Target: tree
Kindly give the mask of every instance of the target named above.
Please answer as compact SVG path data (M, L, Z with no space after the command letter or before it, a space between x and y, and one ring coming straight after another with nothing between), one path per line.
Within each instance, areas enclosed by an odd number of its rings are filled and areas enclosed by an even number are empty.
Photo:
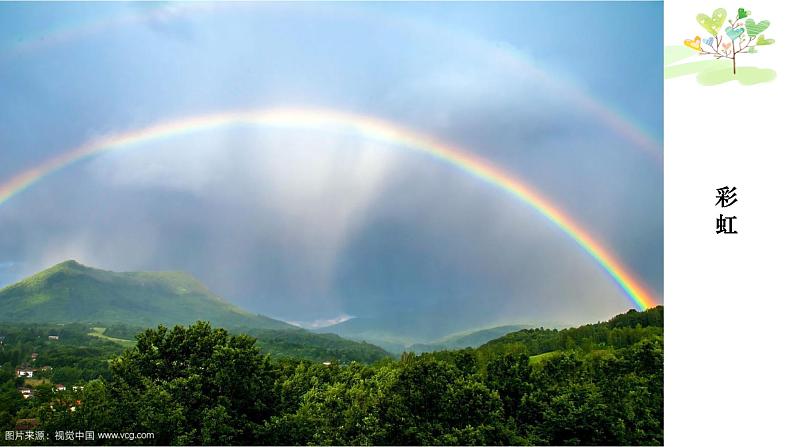
M275 399L273 393L275 374L269 359L260 353L253 338L244 335L230 336L224 329L213 329L208 323L199 322L189 327L176 326L170 330L162 326L148 330L138 336L136 345L111 362L112 379L91 381L86 387L84 398L74 411L67 411L74 404L68 399L55 411L41 411L44 425L53 430L62 430L67 426L97 430L131 432L154 432L158 437L155 441L159 444L255 444L268 442L255 439L256 427L273 415Z
M153 432L157 439L102 441L127 444L290 445L554 445L565 444L608 445L661 445L663 441L663 315L660 307L643 312L629 312L605 322L561 330L538 329L519 331L475 349L404 355L402 359L367 365L357 363L325 365L321 363L286 359L273 361L260 353L251 337L231 335L206 323L148 330L138 336L136 346L111 361L110 376L87 381L84 389L51 392L48 385L30 400L21 398L12 369L0 370L0 423L10 428L20 418L38 417L44 431Z
M703 55L710 55L717 59L731 59L735 76L736 72L736 58L739 53L756 53L758 46L772 45L776 40L767 38L762 34L770 25L769 20L756 21L749 17L752 13L744 8L738 8L735 19L728 20L729 26L725 27L722 34L721 29L727 18L727 11L723 8L718 8L709 16L702 13L696 16L697 21L711 36L701 40L700 36L683 41L685 45Z

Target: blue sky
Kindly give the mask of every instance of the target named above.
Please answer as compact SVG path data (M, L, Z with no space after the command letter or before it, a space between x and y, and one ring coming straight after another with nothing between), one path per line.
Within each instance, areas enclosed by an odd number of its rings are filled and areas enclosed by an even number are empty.
M323 107L379 117L477 153L535 185L608 246L660 296L663 290L662 175L661 165L629 139L569 98L567 91L580 91L616 111L662 144L662 2L558 3L199 4L0 4L0 180L97 136L185 116L232 109L289 106ZM400 311L440 315L454 306L460 328L511 320L587 321L624 310L630 304L612 282L562 233L525 206L460 173L375 142L317 133L233 128L161 142L84 161L54 175L0 207L0 283L8 283L67 257L112 270L189 270L229 300L255 311L294 321L330 320L343 315L378 316ZM525 67L545 72L553 84Z

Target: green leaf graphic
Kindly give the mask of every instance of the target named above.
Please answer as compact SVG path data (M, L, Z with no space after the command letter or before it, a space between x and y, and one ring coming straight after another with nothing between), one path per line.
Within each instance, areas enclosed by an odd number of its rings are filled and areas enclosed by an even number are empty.
M718 34L719 30L727 18L727 11L723 8L718 8L713 12L711 17L702 13L697 15L696 18L697 22L707 30L711 34L715 36Z

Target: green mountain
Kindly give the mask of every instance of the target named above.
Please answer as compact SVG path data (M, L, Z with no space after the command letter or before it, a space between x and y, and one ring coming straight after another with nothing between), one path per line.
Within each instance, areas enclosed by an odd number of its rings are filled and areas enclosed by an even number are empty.
M255 337L261 350L276 357L290 357L304 360L345 362L352 361L371 363L390 356L388 352L374 345L348 340L332 334L315 334L280 321L247 312L227 302L213 293L191 275L179 272L133 272L119 273L90 268L73 261L66 261L0 290L0 334L4 334L15 327L33 328L50 327L49 333L64 335L58 328L73 327L80 335L76 336L73 329L60 345L72 343L84 344L86 339L114 342L122 349L135 345L135 336L146 328L159 325L190 324L198 320L210 321L214 326L227 328L234 333L245 333ZM2 321L10 322L5 327Z
M477 348L479 352L489 355L512 353L521 353L533 356L564 350L578 349L588 351L610 348L621 348L629 346L643 339L659 336L663 336L664 316L664 308L660 305L641 312L634 310L616 316L607 321L559 330L555 329L539 328L524 329L510 333L490 341Z
M437 312L424 313L420 312L393 312L386 315L367 317L356 317L334 325L313 329L318 333L333 333L348 339L364 341L377 345L397 355L407 350L418 353L447 349L459 349L478 346L488 341L513 331L528 327L546 326L559 327L559 323L542 323L538 321L527 322L527 324L512 324L483 329L470 326L451 317L439 318Z
M528 325L506 325L451 335L430 343L416 343L409 346L406 350L411 352L420 353L444 350L450 350L468 348L475 348L497 338L501 337L509 333L528 328Z
M448 315L444 318L439 318L437 312L426 312L415 310L402 310L374 316L356 317L337 324L316 329L315 332L324 333L332 333L349 339L366 341L382 347L394 353L400 353L412 345L423 343L431 343L453 334L459 333L472 327L456 318L452 318Z
M472 358L484 373L488 364L495 360L509 357L514 361L523 357L534 363L549 361L571 353L593 358L614 356L616 352L647 342L652 343L663 343L664 328L663 305L642 311L630 310L607 321L563 329L536 328L522 329L491 340L475 348L467 348L455 350L437 350L420 354L420 356L456 363L461 355Z
M216 325L232 328L245 327L268 329L296 328L286 323L242 310L213 293L190 274L179 272L130 272L120 273L90 268L71 260L56 265L17 283L0 290L0 321L47 323L70 323L77 322L110 324L121 323L142 327L191 323L197 320L206 320Z
M374 344L394 354L399 354L403 352L407 346L418 341L412 337L404 334L411 334L411 332L400 328L387 327L394 321L386 321L379 318L355 318L333 325L315 329L313 331L321 335L332 334L353 340L362 341Z
M378 346L361 341L354 341L346 339L334 334L317 334L301 329L275 330L252 330L244 331L257 339L257 344L262 350L277 358L295 358L320 362L330 361L337 362L346 362L355 361L363 363L373 363L379 360L392 357L390 353Z
M230 331L234 334L244 333L257 339L257 345L264 352L278 358L288 357L319 362L331 361L340 362L346 362L355 361L365 363L371 363L391 356L388 352L377 346L363 342L349 340L333 334L316 334L301 328L279 329L266 329L247 328ZM116 324L106 328L94 328L93 335L116 341L125 346L129 346L135 343L135 336L145 329L122 324ZM2 328L0 323L0 334Z

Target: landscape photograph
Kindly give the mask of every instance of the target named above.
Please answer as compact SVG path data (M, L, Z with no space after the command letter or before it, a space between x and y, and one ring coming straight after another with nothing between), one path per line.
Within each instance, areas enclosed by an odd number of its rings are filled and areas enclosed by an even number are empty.
M663 2L540 2L1 2L0 13L0 445L664 445Z

